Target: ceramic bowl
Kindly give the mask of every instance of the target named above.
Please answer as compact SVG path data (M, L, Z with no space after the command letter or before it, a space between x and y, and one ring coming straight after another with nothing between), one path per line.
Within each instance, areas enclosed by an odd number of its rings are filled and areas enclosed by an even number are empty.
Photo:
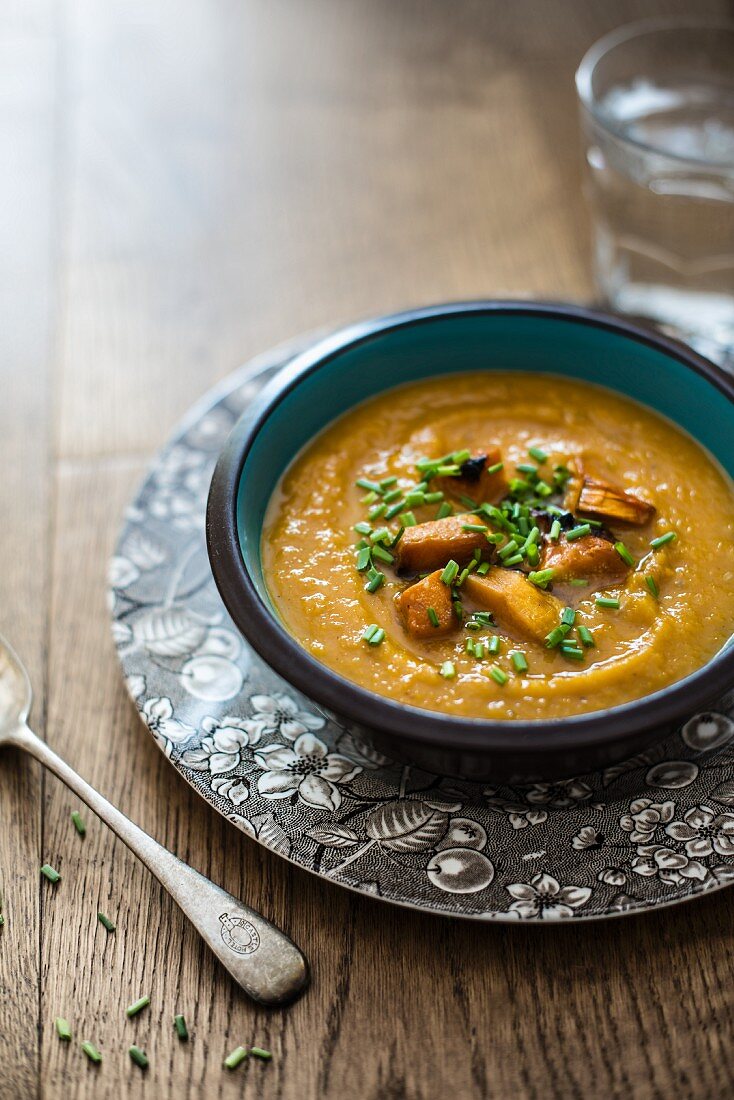
M515 302L481 301L423 308L358 324L332 335L293 360L261 393L234 429L217 463L208 499L207 542L213 576L232 619L258 653L289 682L385 754L439 774L520 782L580 774L619 761L662 739L695 711L703 708L734 684L734 648L729 644L700 670L659 692L613 708L552 721L490 721L449 716L412 707L367 691L319 663L287 631L270 602L262 568L260 540L266 505L282 473L299 450L330 422L358 403L396 385L437 375L476 370L534 371L600 383L657 410L693 435L734 476L734 383L722 371L681 344L624 320L575 306Z

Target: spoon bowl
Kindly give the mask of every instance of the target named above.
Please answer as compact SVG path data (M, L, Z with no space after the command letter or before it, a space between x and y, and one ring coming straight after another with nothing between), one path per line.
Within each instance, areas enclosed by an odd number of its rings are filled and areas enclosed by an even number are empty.
M29 678L24 667L14 650L0 634L0 742L27 723L32 701L32 690Z

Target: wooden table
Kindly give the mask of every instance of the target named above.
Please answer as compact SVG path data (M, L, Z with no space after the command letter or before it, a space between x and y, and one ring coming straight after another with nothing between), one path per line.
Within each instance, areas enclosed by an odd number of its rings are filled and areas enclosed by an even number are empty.
M493 0L6 0L0 11L0 283L3 308L0 366L0 624L30 665L36 690L35 725L79 770L165 845L289 929L313 959L314 987L289 1011L262 1012L240 995L150 877L92 816L83 843L69 823L75 800L30 762L8 753L0 771L0 891L6 923L0 932L0 1094L1 1098L216 1097L350 1098L725 1097L734 1090L734 961L729 891L668 912L604 925L542 928L481 927L415 915L351 895L295 869L238 834L197 798L160 755L123 692L108 629L103 576L123 505L156 449L192 401L250 355L299 332L415 303L495 294L587 298L590 292L572 74L584 49L609 26L657 11L687 11L682 2ZM77 1037L94 1039L106 1054L99 1070L54 1035L54 1016L68 1016ZM274 1062L222 1069L223 1054L242 1041L273 1049ZM121 1010L144 990L152 994L151 1010L130 1023ZM133 1040L148 1050L152 1066L145 1077L125 1053ZM186 1012L193 1038L182 1047L170 1026L174 1012ZM38 879L44 859L63 870L57 889ZM95 917L99 908L117 914L118 932L109 938ZM732 4L698 1L697 11L733 12Z

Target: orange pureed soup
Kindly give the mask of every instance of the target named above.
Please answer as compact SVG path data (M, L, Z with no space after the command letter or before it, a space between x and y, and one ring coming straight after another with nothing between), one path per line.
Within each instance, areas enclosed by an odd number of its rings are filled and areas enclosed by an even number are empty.
M338 674L382 696L414 706L459 716L498 719L551 719L610 707L650 694L700 668L730 637L734 615L734 486L705 450L674 424L629 399L588 383L545 375L493 372L441 377L396 388L354 408L324 430L291 464L269 504L262 537L263 566L272 601L287 628L307 651Z

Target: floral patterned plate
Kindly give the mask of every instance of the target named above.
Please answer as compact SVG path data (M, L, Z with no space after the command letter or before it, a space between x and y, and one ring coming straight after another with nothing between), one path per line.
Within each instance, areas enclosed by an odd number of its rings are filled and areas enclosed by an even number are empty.
M205 548L204 521L208 485L219 450L238 416L261 386L306 344L302 341L266 354L232 377L197 406L157 458L129 508L109 572L113 633L128 688L159 747L189 783L236 826L280 855L333 882L402 905L448 915L501 921L598 918L668 905L726 885L734 879L734 691L710 713L694 715L674 739L604 772L566 781L511 788L458 781L394 763L333 722L268 668L233 628L213 584Z

